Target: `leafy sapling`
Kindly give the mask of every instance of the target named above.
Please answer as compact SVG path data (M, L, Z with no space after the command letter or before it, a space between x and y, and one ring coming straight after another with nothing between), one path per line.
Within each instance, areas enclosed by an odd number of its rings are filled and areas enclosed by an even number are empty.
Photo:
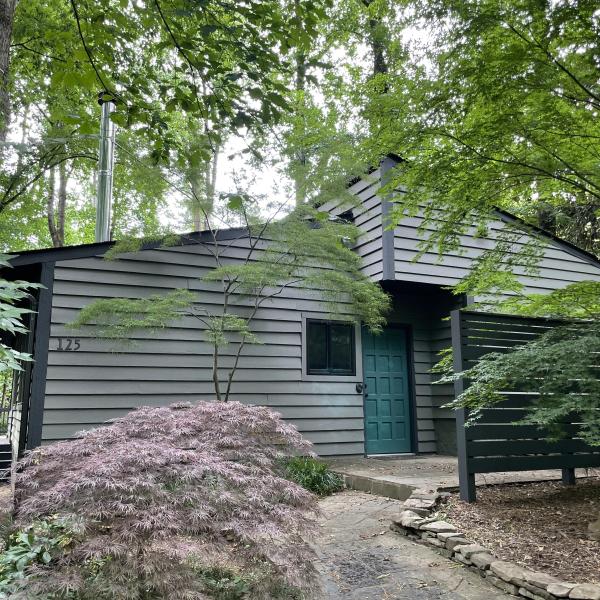
M282 219L258 224L248 217L249 211L244 203L248 197L237 195L231 199L229 208L245 220L246 226L239 230L239 236L223 238L217 229L209 228L203 237L177 238L177 243L197 244L199 252L210 258L213 264L198 281L190 280L186 290L174 290L166 294L134 299L122 298L99 300L83 308L73 323L73 327L93 327L96 335L115 340L130 341L143 330L160 330L181 319L195 320L211 348L212 360L211 367L215 398L220 401L229 401L234 379L246 345L261 343L256 331L256 321L262 309L280 297L289 297L291 303L296 293L322 305L326 311L365 324L375 331L382 327L390 300L380 286L362 274L360 257L349 247L357 238L358 230L354 225L331 220L329 214L307 205L301 206ZM217 292L220 301L216 304L202 302L203 291ZM129 239L124 247L126 253L138 248ZM174 246L175 239L169 238L164 247ZM117 243L112 256L121 252Z

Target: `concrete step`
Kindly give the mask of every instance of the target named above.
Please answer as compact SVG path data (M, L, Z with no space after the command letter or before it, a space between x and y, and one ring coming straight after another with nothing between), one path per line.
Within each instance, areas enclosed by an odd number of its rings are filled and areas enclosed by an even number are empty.
M384 477L372 477L364 475L354 474L336 471L343 479L345 487L354 490L403 501L409 498L416 487Z

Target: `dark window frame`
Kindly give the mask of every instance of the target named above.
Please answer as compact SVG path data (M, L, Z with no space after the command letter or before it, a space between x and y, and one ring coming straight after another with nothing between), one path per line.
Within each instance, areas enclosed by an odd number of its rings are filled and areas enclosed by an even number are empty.
M353 322L345 321L329 320L314 318L306 318L306 375L337 376L356 376L357 369L356 362L356 326ZM331 367L331 327L343 325L350 327L350 333L351 369L336 369ZM310 358L309 354L310 350L310 327L311 323L318 323L326 325L326 357L327 369L320 369L310 368Z

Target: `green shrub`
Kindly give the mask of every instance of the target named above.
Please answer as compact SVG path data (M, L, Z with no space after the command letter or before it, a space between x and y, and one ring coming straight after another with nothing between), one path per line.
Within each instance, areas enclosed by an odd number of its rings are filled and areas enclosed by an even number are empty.
M52 517L45 520L38 521L27 527L11 534L6 542L6 548L0 555L0 598L7 598L20 588L22 583L27 580L31 567L49 565L56 556L63 553L72 543L74 532L72 528L72 524L62 519Z
M206 591L211 596L218 600L242 600L247 597L250 590L248 582L238 574L223 568L215 567L200 570L199 576L203 583Z
M320 496L327 496L339 491L344 487L342 478L337 474L331 471L326 463L310 457L295 457L286 461L284 466L286 477L290 480L297 483L306 489Z

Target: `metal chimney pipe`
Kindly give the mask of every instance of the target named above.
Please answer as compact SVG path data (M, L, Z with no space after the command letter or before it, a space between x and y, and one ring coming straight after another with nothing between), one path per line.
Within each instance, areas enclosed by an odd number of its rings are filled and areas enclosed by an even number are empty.
M96 242L110 241L110 227L112 200L115 129L115 124L110 120L110 115L114 108L113 100L104 100L105 93L100 93L98 101L102 108L100 131L98 174L95 239Z

